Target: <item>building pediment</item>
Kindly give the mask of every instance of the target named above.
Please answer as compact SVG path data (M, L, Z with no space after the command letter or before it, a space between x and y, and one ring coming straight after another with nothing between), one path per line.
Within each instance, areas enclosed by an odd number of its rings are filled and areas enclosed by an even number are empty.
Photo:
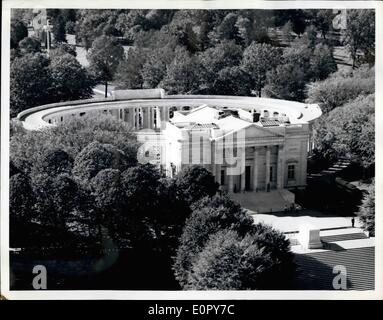
M261 127L251 122L248 126L235 130L235 129L228 132L221 132L220 136L219 133L214 137L210 140L217 141L224 139L227 140L235 139L234 140L240 139L244 139L248 141L257 140L266 140L270 139L274 140L276 139L281 140L279 139L284 139L284 129L283 127L271 129L267 128Z

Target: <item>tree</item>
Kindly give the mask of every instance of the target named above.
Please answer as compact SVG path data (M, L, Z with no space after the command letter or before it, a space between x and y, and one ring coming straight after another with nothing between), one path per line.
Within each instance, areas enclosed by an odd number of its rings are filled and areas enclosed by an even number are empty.
M75 33L76 23L73 21L67 21L65 25L65 29L66 33L71 35L75 35Z
M73 158L66 152L60 148L55 148L45 150L40 154L39 154L35 162L34 162L31 174L32 177L39 174L46 174L50 176L56 176L60 174L70 174L73 166Z
M23 221L21 220L29 221L35 217L35 212L33 206L35 197L34 196L30 180L27 176L21 173L16 173L10 177L9 184L9 202L10 216L11 224L16 221Z
M238 37L240 40L241 44L245 47L246 47L251 43L253 39L252 31L252 24L250 19L246 17L240 16L239 15L235 25L235 26L238 31Z
M84 9L82 10L78 10L76 15L77 23L75 27L76 37L76 41L83 44L87 50L92 46L93 41L97 38L101 36L108 36L113 37L122 36L122 33L118 29L118 24L119 10L93 9Z
M28 37L28 31L26 26L24 22L18 19L11 19L11 27L10 36L11 38L10 45L12 49L16 49L18 46L20 41L27 37Z
M118 150L115 146L108 144L102 144L98 141L94 141L84 148L76 157L74 162L74 166L72 172L74 176L81 180L85 183L95 176L100 171L107 168L118 169L121 171L125 170L127 167L125 156L122 151Z
M254 224L253 220L238 204L234 202L226 195L217 195L211 198L206 197L192 206L192 214L186 221L173 266L176 278L184 289L217 289L233 285L232 289L237 288L245 289L286 288L291 284L295 271L294 257L290 250L290 244L283 234L263 224ZM245 268L244 273L239 271L237 262L231 254L235 252L237 246L243 239L247 239L242 244L246 247L245 252L251 255L239 254L245 260L239 264ZM224 244L211 243L213 237L229 239L227 245L235 251L228 250ZM261 251L255 250L248 248L253 245ZM240 276L233 269L238 269ZM227 267L227 273L222 271ZM222 258L217 260L211 257ZM223 272L220 276L218 270ZM215 277L213 270L217 271ZM224 285L225 279L229 281ZM254 251L254 256L249 253ZM219 233L226 235L221 237ZM222 247L223 251L217 248ZM235 282L239 287L234 286Z
M72 221L71 216L76 207L80 204L79 197L78 186L75 180L68 174L64 173L53 176L43 173L35 175L32 179L32 186L35 196L35 206L39 222L44 226L51 226L56 227L62 230L67 230L67 225Z
M162 87L171 94L194 93L198 92L200 90L201 80L200 70L201 66L198 60L195 56L191 56L186 50L182 48L178 48L175 53L175 56L173 60L167 68L167 73L160 85Z
M190 216L186 221L174 261L174 266L175 276L183 288L187 285L189 274L192 269L192 263L195 257L204 247L210 235L224 229L229 229L237 231L242 235L249 231L253 223L252 219L242 209L239 204L235 203L226 195L216 195L212 197L205 197L191 207L193 210Z
M266 44L258 44L254 42L250 46L245 49L243 56L242 66L244 70L250 75L252 85L256 92L258 96L261 96L262 88L264 87L266 80L266 72L276 67L280 62L282 54L280 50L270 45Z
M360 67L351 74L345 75L340 72L335 73L328 78L322 81L318 81L313 83L308 87L307 100L310 103L318 103L324 113L326 113L354 99L361 94L365 95L374 93L375 89L375 85L374 69Z
M284 65L279 65L276 69L272 70L267 73L266 81L266 85L264 89L265 94L269 97L274 98L290 100L301 101L304 99L305 77L304 71L298 66L291 64L282 64Z
M55 45L55 48L50 51L50 57L53 58L54 56L58 56L66 54L69 54L75 57L77 56L76 49L75 45L70 45L66 43L59 43Z
M361 167L368 168L374 165L375 159L375 132L374 125L375 117L374 113L375 109L375 99L373 94L366 96L361 95L353 101L345 104L329 112L327 116L323 117L320 122L315 123L314 130L315 143L318 151L325 157L349 157L363 166Z
M298 36L298 37L304 32L306 25L307 17L307 13L303 10L299 9L295 9L293 10L277 10L273 11L274 17L273 15L274 22L276 26L283 26L286 22L291 21L293 30Z
M314 49L318 42L318 38L317 37L318 33L316 28L312 25L308 25L310 26L306 27L304 35L302 37L300 42L306 47L312 50Z
M158 169L154 165L148 164L141 164L137 166L129 168L122 173L122 182L125 195L126 198L131 211L141 212L145 212L148 214L147 210L151 210L157 206L153 204L157 201L158 188L160 187L160 174ZM149 213L154 215L154 212Z
M130 48L127 53L126 58L121 61L117 69L118 69L117 73L115 78L119 88L130 89L141 89L143 84L142 71L143 65L145 61L145 57L144 53L140 50L135 48Z
M218 185L215 181L214 176L206 169L201 166L195 165L184 168L175 178L175 184L179 191L179 197L180 197L190 204L206 196L211 196L215 194L218 190Z
M25 54L32 54L36 53L41 52L41 44L39 40L35 38L31 37L27 37L25 38L19 42L19 48L20 54L24 55Z
M319 10L315 9L317 10L308 10L308 14L313 24L316 28L321 34L324 39L326 39L326 36L331 29L332 31L332 23L334 19L335 15L335 13L330 9L323 9Z
M166 70L167 66L165 62L160 59L158 59L157 55L150 55L146 62L145 63L142 68L141 74L144 82L142 87L149 88L154 88L158 86L158 85L163 79L166 74Z
M283 26L282 31L284 36L288 43L292 42L294 39L293 30L293 26L291 21L290 20Z
M234 41L228 41L226 40L219 43L214 47L212 47L206 50L199 55L199 60L201 64L202 68L203 85L208 89L209 93L214 94L216 93L216 87L215 82L217 79L217 74L223 69L232 67L237 66L241 63L242 55L242 50L240 46L236 45Z
M131 29L138 29L137 26L140 29L146 29L146 22L147 22L146 18L147 10L129 10L129 12L125 13L121 13L118 17L116 23L116 28L126 37L130 37L132 36L131 31Z
M237 40L238 36L238 30L236 26L238 15L232 12L229 12L224 18L221 23L217 28L217 31L219 39L224 40Z
M141 248L144 250L153 250L156 242L162 235L163 226L160 218L162 209L159 205L159 194L162 192L161 187L159 170L154 166L150 164L143 164L129 168L121 174L121 182L123 193L123 199L122 203L124 207L119 218L119 225L117 232L121 238L128 239L130 245L137 249Z
M364 230L369 232L370 237L371 236L375 236L375 182L373 182L369 187L361 205L357 214L357 215L359 219L362 224Z
M185 47L189 53L194 53L201 50L201 45L199 41L199 38L195 30L196 23L195 14L192 10L179 10L175 12L171 21L168 25L163 26L161 30L166 32L170 38L174 38L177 45Z
M251 94L251 81L250 77L247 73L243 71L243 69L237 66L227 67L219 71L219 72L214 84L214 93L221 95L233 95L246 96Z
M11 65L10 76L10 101L11 117L15 116L20 112L28 108L48 103L52 100L49 89L51 82L51 77L48 66L49 66L49 60L43 54L27 54L19 58L16 58Z
M91 48L87 55L87 57L90 63L90 67L95 73L99 79L105 83L105 97L107 97L107 89L108 81L112 80L117 70L117 68L124 55L124 51L121 45L119 45L113 37L107 36L100 36L94 40Z
M322 80L327 78L329 74L333 73L337 70L337 66L333 55L331 49L327 45L321 44L317 44L314 49L310 62L311 66L311 71L312 79L317 80Z
M102 227L107 228L110 236L117 240L119 238L116 233L122 226L120 224L119 217L123 203L123 192L121 180L121 174L120 170L108 168L109 169L104 169L98 172L96 176L91 179L91 191L94 199L95 211L94 220L93 224L96 226L98 235L101 240L102 237Z
M305 82L310 82L312 78L311 64L311 60L313 55L313 49L311 49L308 46L299 44L298 46L289 47L284 50L282 58L283 63L280 63L280 65L285 64L289 64L299 69L303 72ZM298 39L299 43L303 39Z
M85 99L90 99L93 95L93 90L94 82L90 75L80 64L74 56L68 53L60 55L55 55L52 59L49 68L52 79L51 88L54 93L55 91L55 97L56 101L63 101Z
M66 37L66 27L65 29L66 22L60 13L59 15L58 15L52 19L52 31L54 39L55 42L58 43L67 42Z
M30 175L30 173L34 164L39 161L40 154L45 154L46 150L50 150L58 148L66 151L71 158L75 158L87 145L94 141L98 141L103 144L111 144L123 151L128 166L134 166L137 162L137 153L138 145L136 136L133 133L130 124L116 119L110 115L99 115L85 115L82 117L73 117L66 119L58 125L48 130L34 131L20 130L21 128L14 126L10 144L10 158L17 169Z
M345 29L344 42L348 48L353 62L352 65L354 69L357 65L358 51L361 50L366 58L373 64L375 53L375 15L374 10L363 10L354 9L350 10L347 10L347 28Z
M112 145L123 152L128 166L134 166L137 162L137 150L139 146L136 135L133 132L130 124L121 120L116 119L110 115L101 115L86 115L82 117L76 117L64 120L60 125L50 129L51 134L49 136L50 142L54 145L62 144L74 159L84 148L94 141L98 141L99 143Z
M186 288L190 290L251 290L263 288L257 283L263 280L263 275L273 264L269 254L264 252L264 248L260 247L257 242L255 237L248 235L242 238L234 231L226 229L212 235L204 248L197 256L192 267L192 271L189 275Z

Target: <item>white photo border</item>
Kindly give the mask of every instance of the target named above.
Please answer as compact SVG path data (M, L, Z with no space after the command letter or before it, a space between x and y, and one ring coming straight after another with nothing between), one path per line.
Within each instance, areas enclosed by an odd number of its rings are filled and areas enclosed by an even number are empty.
M314 290L272 291L137 291L97 290L86 291L72 290L59 291L43 290L17 291L9 289L10 281L9 246L9 113L10 33L10 13L12 8L82 8L95 9L100 8L115 9L119 8L146 9L154 8L159 9L354 9L375 9L376 17L376 62L375 66L376 82L376 107L383 106L382 92L383 86L383 49L382 45L383 33L383 3L378 1L275 1L243 0L239 1L229 0L197 1L193 0L154 0L136 1L110 0L106 2L102 0L83 0L79 1L71 0L4 0L2 4L2 52L1 61L2 67L1 82L1 175L0 202L1 206L0 221L0 293L8 299L67 300L98 299L139 300L231 300L235 299L248 300L267 299L274 300L291 299L295 300L330 299L350 299L354 300L375 299L383 299L383 216L382 197L376 196L375 278L375 290L367 291L320 291ZM376 111L375 135L376 157L375 194L383 196L383 181L382 168L376 164L382 163L383 110L378 107Z

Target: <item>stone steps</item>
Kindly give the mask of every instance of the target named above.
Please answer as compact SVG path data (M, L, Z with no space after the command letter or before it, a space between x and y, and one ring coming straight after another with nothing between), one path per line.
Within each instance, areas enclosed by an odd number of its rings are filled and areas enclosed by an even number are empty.
M326 251L314 253L300 254L295 255L295 261L298 267L298 275L295 282L295 289L306 290L334 290L332 283L335 275L333 272L334 266L345 266L347 273L347 289L352 290L373 290L375 285L375 247L364 247L362 248L349 249L340 251Z

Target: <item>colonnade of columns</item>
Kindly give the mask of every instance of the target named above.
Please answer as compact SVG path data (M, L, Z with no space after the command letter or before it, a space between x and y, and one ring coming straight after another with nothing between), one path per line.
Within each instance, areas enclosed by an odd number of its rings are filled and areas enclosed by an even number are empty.
M133 126L134 130L147 129L162 129L164 122L169 120L169 107L166 106L162 107L156 106L152 107L134 107L117 109L113 109L110 111L112 115L114 115L119 119L129 123Z
M240 176L240 183L237 187L237 191L244 192L249 185L254 192L259 191L259 169L261 164L259 155L260 153L260 148L266 148L265 157L265 168L264 172L265 190L269 192L271 185L270 177L271 175L271 147L268 146L264 147L254 147L254 154L251 166L250 175L247 177L253 182L246 185L246 157L245 148L239 149L239 159L241 168L239 176ZM221 184L227 185L229 192L234 192L234 177L239 175L228 174L227 169L225 170L224 181L222 181L221 173L222 165L218 164L213 164L212 169L217 182ZM278 146L277 158L276 183L277 189L283 189L284 163L284 157L283 146Z

